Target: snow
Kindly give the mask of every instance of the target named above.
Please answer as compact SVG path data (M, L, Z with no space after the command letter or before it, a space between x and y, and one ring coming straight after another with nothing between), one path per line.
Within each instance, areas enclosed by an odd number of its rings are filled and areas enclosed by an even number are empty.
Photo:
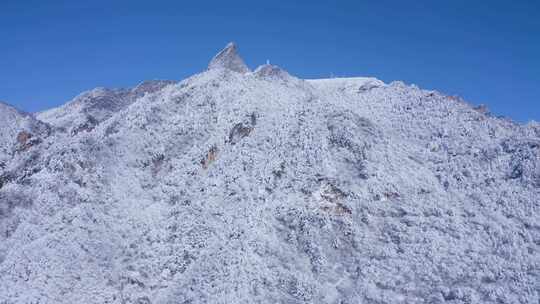
M208 69L225 69L235 71L241 73L245 73L249 72L249 69L237 52L237 46L232 42L231 42L211 60L209 64Z
M76 97L70 102L60 107L41 112L37 114L37 118L58 128L64 129L69 128L69 132L76 133L82 130L92 129L97 124L107 119L115 113L125 108L137 99L142 97L146 94L152 93L160 90L164 87L173 83L172 81L160 80L144 81L132 89L117 89L97 88L83 93Z
M82 94L67 105L38 114L35 123L50 126L50 134L39 135L42 141L21 152L11 145L24 124L14 124L0 137L8 149L0 187L0 303L494 303L538 303L540 250L540 141L538 123L521 125L480 112L461 100L398 82L387 84L373 78L298 79L277 66L264 65L249 73L232 44L214 58L208 70L175 84L166 83L121 90L99 89ZM1 107L0 114L18 122L27 119L9 107ZM87 126L89 114L95 119Z

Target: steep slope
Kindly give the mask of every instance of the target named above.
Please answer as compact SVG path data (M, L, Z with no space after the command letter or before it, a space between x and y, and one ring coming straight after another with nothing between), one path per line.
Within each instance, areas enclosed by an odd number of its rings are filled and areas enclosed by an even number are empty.
M7 178L3 173L6 164L13 155L15 153L29 149L32 145L37 145L42 141L42 137L46 137L50 131L50 127L40 121L36 120L31 114L24 113L5 103L0 102L0 188Z
M217 69L224 69L233 71L241 73L246 73L250 71L249 69L237 52L237 46L233 43L229 43L226 47L215 56L210 62L208 66L208 70Z
M124 103L84 132L54 132L41 143L13 156L4 169L15 177L0 189L0 205L11 206L0 214L0 303L304 303L538 303L540 232L540 132L537 123L525 126L487 115L460 100L398 82L387 84L372 78L301 80L275 66L265 65L250 73L232 44L214 58L207 71L173 85L167 85ZM65 107L47 112L65 115L39 115L53 126L64 126L66 116L78 112ZM21 166L33 174L20 176Z

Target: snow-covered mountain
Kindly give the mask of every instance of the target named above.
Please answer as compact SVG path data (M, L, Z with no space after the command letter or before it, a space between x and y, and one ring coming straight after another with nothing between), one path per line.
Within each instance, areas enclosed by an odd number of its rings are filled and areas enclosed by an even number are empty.
M42 137L47 136L50 131L48 126L44 123L36 119L30 114L22 112L7 104L0 101L0 168L6 167L6 163L13 154L13 153L23 151L28 149L33 145L40 143Z
M154 81L146 81L132 89L117 89L97 88L79 95L72 101L63 106L38 113L37 118L56 127L64 129L73 134L83 131L90 131L98 124L124 109L132 103L146 94L150 94L160 90L166 86L175 82L171 81L164 81L156 80Z
M460 99L396 82L388 84L373 78L298 79L277 66L263 65L252 72L241 59L234 44L230 44L211 61L208 70L177 83L156 81L121 90L97 89L84 93L64 106L31 116L0 103L0 303L469 303L538 303L540 284L540 124L523 125L492 116L483 108L474 108Z

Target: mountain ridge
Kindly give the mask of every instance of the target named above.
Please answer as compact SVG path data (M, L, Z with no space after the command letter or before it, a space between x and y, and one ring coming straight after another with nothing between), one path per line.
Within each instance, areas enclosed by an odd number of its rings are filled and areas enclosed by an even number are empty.
M0 302L85 303L419 303L533 303L538 300L537 285L539 264L540 131L537 124L522 125L491 116L457 99L397 82L387 84L372 78L302 80L277 67L264 65L250 73L239 64L236 46L232 56L219 56L219 65L174 84L168 83L99 114L90 127L78 128L87 121L86 110L65 112L75 118L49 117L50 132L25 150L10 148L0 172Z

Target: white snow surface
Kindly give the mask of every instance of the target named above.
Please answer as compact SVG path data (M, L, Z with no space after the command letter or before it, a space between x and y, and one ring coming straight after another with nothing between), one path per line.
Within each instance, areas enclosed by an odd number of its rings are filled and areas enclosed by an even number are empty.
M265 65L253 72L239 67L235 47L234 56L227 56L215 67L177 83L164 82L133 90L94 89L64 106L37 114L37 119L0 103L0 145L0 303L10 303L457 303L538 303L540 283L540 126L534 122L524 125L489 115L456 98L396 82L388 84L373 78L299 79L274 66ZM29 132L34 141L21 148L16 139L21 131Z

